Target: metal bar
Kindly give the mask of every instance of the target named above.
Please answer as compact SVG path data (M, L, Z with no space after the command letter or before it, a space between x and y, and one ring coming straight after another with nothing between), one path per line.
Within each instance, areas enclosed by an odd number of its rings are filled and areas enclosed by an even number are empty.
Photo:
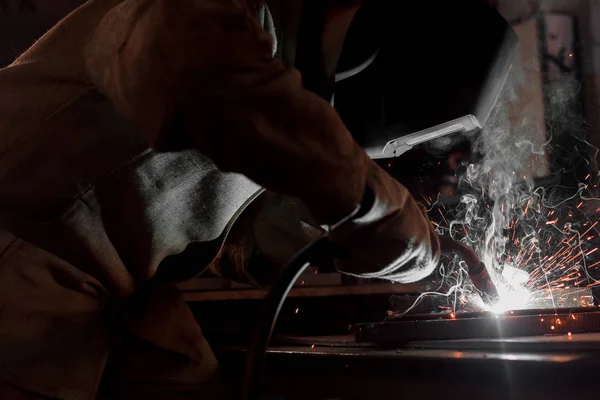
M482 313L477 316L471 315L453 315L441 317L434 319L415 319L413 315L410 320L357 325L355 332L357 342L368 342L386 346L394 346L416 340L446 340L480 338L498 338L507 337L594 332L600 332L600 312L584 312L574 313L569 310L544 310L552 313L545 313L540 310L530 310L531 315L492 316L488 313Z

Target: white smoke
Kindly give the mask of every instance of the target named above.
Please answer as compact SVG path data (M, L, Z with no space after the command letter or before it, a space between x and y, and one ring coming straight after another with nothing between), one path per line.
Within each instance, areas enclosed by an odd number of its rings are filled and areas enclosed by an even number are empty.
M582 118L571 105L578 94L576 81L570 76L548 87L545 113L541 117L549 123L548 132L541 131L539 109L534 103L523 102L519 95L527 70L512 70L501 96L486 126L473 143L474 151L480 154L479 160L468 164L459 181L459 192L463 193L460 204L448 213L448 227L439 230L439 234L447 234L473 248L485 264L498 288L501 300L492 310L515 309L529 307L556 306L554 288L567 286L588 273L584 268L586 255L592 250L579 233L586 230L589 225L573 220L573 208L568 204L581 201L582 185L575 195L565 195L558 185L535 188L534 179L542 175L552 178L558 173L575 168L585 157L585 146L569 149L553 148L555 142L561 144L558 135L580 138L582 130ZM443 282L446 292L438 299L452 311L470 311L473 305L483 308L483 303L456 260L444 266ZM558 268L553 260L558 246L568 247L562 254L568 266ZM548 167L548 159L556 154L561 155L559 171L551 171ZM575 234L576 240L566 240Z

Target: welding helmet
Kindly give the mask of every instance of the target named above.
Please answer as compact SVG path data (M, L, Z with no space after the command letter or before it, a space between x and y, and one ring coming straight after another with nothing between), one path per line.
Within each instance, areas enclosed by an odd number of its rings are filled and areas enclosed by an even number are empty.
M356 140L373 159L397 156L416 145L456 132L477 132L486 122L505 82L516 53L518 41L517 35L507 22L483 0L462 0L458 1L436 0L422 1L366 0L354 17L347 32L334 78L325 74L314 45L319 38L318 30L324 19L319 19L318 0L304 0L301 28L295 66L302 72L304 86L331 102Z

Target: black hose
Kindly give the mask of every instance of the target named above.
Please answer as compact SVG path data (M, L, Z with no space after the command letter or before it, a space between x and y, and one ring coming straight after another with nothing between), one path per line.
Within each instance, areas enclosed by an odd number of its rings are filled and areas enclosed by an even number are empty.
M282 270L273 286L269 290L262 305L257 322L254 328L252 340L249 347L245 370L242 385L241 400L254 400L259 398L265 357L270 340L281 309L289 292L298 278L308 266L319 266L333 259L337 253L336 247L329 240L327 236L317 240L298 252L286 267ZM477 287L495 293L495 288L491 282L484 266L480 262L472 249L449 238L441 237L442 253L447 254L452 253L459 254L467 263L471 277ZM486 275L485 285L475 278L480 277Z
M289 292L298 278L308 266L318 266L324 262L332 259L335 253L334 246L326 236L312 243L299 252L295 256L279 275L275 283L268 292L260 311L259 317L255 326L251 343L249 349L242 385L241 400L254 400L259 397L262 380L263 367L267 349L280 311Z

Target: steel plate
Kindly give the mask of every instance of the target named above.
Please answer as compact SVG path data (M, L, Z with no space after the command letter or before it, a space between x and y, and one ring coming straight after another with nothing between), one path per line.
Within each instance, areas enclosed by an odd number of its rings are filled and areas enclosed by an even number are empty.
M424 315L412 315L405 318L395 318L380 323L360 324L355 327L356 342L369 342L384 346L396 346L404 344L409 341L422 340L449 340L479 338L497 338L525 336L595 332L600 332L600 313L593 308L578 308L576 309L562 309L526 310L512 311L502 314L497 314L486 312L458 314Z

